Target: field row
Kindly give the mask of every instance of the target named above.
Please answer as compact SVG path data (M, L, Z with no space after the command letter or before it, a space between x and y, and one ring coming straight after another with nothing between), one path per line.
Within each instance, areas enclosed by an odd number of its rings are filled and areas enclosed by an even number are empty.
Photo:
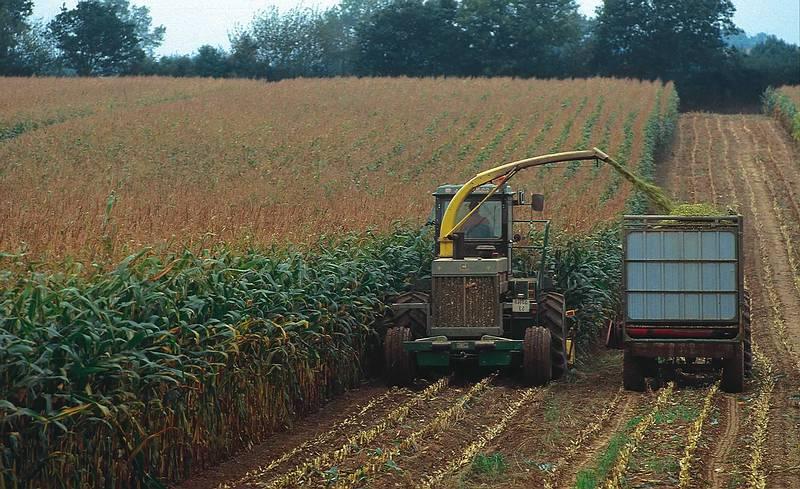
M729 401L736 398L720 392L718 382L703 379L698 387L682 379L678 385L670 383L649 394L626 393L618 387L619 354L607 352L598 354L586 365L593 373L581 374L569 384L557 383L544 388L524 389L508 378L486 377L474 383L446 376L418 390L367 391L357 404L334 404L328 413L298 425L280 444L264 443L238 459L179 487L206 489L280 488L300 484L306 487L416 487L561 488L682 487L704 487L731 453L720 449L737 443L738 425L729 430L724 417ZM757 477L763 477L762 452L765 431L762 380L754 384L758 397L742 422L753 448L743 466ZM770 379L766 360L757 352L759 379ZM593 403L584 402L589 395Z
M671 176L670 188L684 190L684 198L697 201L710 201L739 210L745 217L745 236L746 284L752 293L752 307L755 375L744 402L731 400L719 406L726 441L706 453L717 463L707 473L712 487L790 487L800 471L800 422L790 397L800 390L799 333L800 288L797 283L799 256L795 243L800 239L797 200L800 195L800 180L796 179L797 150L777 121L763 116L724 116L705 114L689 114L681 117L675 155L665 168Z

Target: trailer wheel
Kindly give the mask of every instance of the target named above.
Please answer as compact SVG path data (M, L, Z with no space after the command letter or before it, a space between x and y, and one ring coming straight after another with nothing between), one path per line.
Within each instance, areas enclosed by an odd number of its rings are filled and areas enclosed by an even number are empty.
M565 301L563 295L555 293L547 293L541 303L542 309L542 313L541 317L545 327L549 330L551 337L551 344L550 351L552 366L552 378L557 379L561 378L567 370L566 331Z
M623 386L625 390L640 392L645 391L645 378L642 358L635 356L626 349L623 356Z
M390 386L402 386L410 384L414 376L415 365L413 355L403 349L403 342L412 340L410 328L394 327L388 329L384 341L384 351L387 382Z
M550 351L551 338L550 331L542 327L530 327L526 329L523 345L523 374L525 382L531 385L544 385L552 378L552 367Z
M742 315L744 326L744 373L749 378L752 374L753 361L752 348L751 314L751 307L749 291L744 291L744 301Z
M743 391L744 387L744 374L745 364L744 345L741 343L736 345L734 357L729 358L724 358L722 364L722 376L721 387L723 391L730 393L739 393Z
M427 325L427 315L422 309L403 309L397 312L393 311L391 321L394 327L410 328L413 338L422 338L428 336ZM429 294L422 292L413 291L400 294L395 298L394 302L399 304L416 303L430 303Z
M659 364L657 358L649 358L640 358L639 360L642 371L645 377L653 378L657 378L659 375Z

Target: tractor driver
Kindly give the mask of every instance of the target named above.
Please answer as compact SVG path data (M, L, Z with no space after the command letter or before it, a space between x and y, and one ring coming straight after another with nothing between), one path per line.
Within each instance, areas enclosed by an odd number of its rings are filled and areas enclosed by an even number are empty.
M484 215L483 213L487 206L480 206L478 210L471 215L464 225L465 237L469 239L489 239L494 237L491 220ZM479 202L477 201L473 201L469 203L469 211L471 211L477 207Z

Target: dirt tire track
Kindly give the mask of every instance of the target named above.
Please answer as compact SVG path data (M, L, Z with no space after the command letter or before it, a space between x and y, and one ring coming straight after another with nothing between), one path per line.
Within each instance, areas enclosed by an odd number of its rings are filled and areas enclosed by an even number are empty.
M710 481L712 489L723 489L724 475L729 473L726 469L728 465L728 458L737 441L740 428L741 418L740 409L736 400L735 396L729 394L724 396L726 408L722 411L725 413L725 427L724 431L719 438L715 440L716 445L711 458L706 465L706 479Z
M577 476L581 471L587 468L595 461L597 454L603 451L613 436L620 432L639 407L643 398L641 394L628 392L618 408L618 413L615 421L609 424L607 428L596 437L581 457L570 465L568 470L561 476L558 482L557 487L561 489L570 489L574 487Z
M707 120L713 128L708 140L723 151L722 168L706 170L724 172L728 195L722 196L721 204L725 205L725 198L739 201L738 209L745 217L745 270L753 296L754 337L766 356L776 367L776 382L770 405L766 452L761 469L766 476L766 487L796 487L797 473L785 469L800 465L800 412L792 396L800 393L800 379L796 361L789 356L800 342L800 293L793 276L790 257L793 252L792 241L800 236L790 234L780 224L792 220L798 196L797 183L788 176L797 174L796 164L800 157L783 132L775 131L774 121L764 116L703 114L685 114L680 128L696 125L699 120ZM720 444L708 455L709 460L704 469L713 487L720 488L740 484L742 473L730 474L748 463L750 450L748 446L751 419L737 403L729 399L721 408L721 416L727 421L725 431L719 434ZM695 161L686 152L676 154L668 164L668 173L689 175L668 182L672 185L690 186L696 168L707 168L707 161ZM706 187L696 196L698 201L715 200ZM732 428L736 423L744 436L733 432ZM699 158L712 158L710 151Z

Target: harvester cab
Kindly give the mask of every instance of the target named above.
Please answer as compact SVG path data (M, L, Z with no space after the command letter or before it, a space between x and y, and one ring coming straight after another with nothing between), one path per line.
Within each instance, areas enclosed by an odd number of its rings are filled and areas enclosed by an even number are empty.
M430 290L417 290L400 295L392 306L393 326L388 329L384 342L384 352L388 382L393 385L403 385L412 381L418 368L450 368L453 364L466 361L488 368L519 367L527 384L540 385L562 376L567 369L569 347L565 302L563 295L552 291L552 283L545 268L549 225L548 220L520 217L526 206L535 212L543 209L543 196L533 194L531 205L526 204L524 193L512 191L507 182L519 171L529 167L560 162L595 159L606 161L611 159L601 151L595 149L540 156L506 164L478 174L463 185L443 185L436 190L433 223L436 227L436 252L431 271ZM515 225L538 226L535 243L526 245L522 235L515 232ZM536 256L536 266L517 266L525 256Z

